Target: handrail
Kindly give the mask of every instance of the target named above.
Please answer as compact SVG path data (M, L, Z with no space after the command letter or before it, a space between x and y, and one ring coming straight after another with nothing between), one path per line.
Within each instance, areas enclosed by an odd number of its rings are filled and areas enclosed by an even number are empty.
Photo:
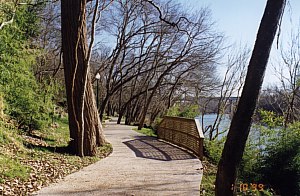
M203 158L203 144L204 136L199 121L195 119L191 119L178 117L165 116L160 124L158 128L158 139L162 139L179 146L187 149L191 151L202 160Z

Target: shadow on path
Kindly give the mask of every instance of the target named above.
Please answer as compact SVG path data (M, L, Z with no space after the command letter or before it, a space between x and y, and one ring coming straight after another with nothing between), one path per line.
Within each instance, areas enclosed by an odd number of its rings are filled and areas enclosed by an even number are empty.
M179 148L164 142L160 141L155 138L146 136L137 136L136 139L124 142L123 143L128 146L131 150L135 152L136 157L165 161L178 160L194 159L198 159L196 157L186 151L183 150Z

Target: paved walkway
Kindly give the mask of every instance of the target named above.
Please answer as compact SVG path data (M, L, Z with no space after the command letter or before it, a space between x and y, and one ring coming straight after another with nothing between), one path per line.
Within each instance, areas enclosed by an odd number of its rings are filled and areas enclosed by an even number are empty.
M156 196L167 195L190 196L199 195L199 185L202 177L201 162L196 158L182 150L166 143L157 140L153 138L144 136L131 130L132 126L118 125L114 121L109 123L105 130L105 134L108 140L112 143L114 151L110 156L100 161L66 177L61 181L39 191L37 195L86 195L113 196L117 195L132 196Z

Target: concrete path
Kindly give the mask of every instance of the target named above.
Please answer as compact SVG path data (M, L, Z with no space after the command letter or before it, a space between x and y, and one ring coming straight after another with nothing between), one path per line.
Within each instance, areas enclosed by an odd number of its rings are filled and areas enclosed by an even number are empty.
M108 157L100 161L66 177L61 181L39 191L37 195L82 195L113 196L117 195L132 196L159 196L163 195L194 196L199 195L199 187L202 175L201 163L198 159L184 151L171 145L132 131L132 127L123 125L117 125L115 121L109 123L105 130L105 134L107 138L113 145L113 153Z

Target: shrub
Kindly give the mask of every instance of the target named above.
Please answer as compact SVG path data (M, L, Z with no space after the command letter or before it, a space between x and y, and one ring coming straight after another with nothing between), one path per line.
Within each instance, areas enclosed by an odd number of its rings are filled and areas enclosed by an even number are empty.
M279 116L274 113L276 112L264 110L260 110L258 111L261 118L261 122L265 125L270 128L274 128L283 126L284 118L283 116Z
M205 155L207 156L211 163L216 164L218 164L219 160L220 160L221 156L225 141L226 141L226 137L222 137L221 139L209 140L205 140L204 143Z
M170 116L180 117L189 118L194 118L199 115L199 106L197 105L193 105L182 107L178 106L180 105L176 105L172 107L167 111L167 115Z
M285 130L280 138L273 144L267 147L263 155L262 160L260 167L256 171L262 175L261 179L271 185L272 189L273 187L277 193L283 195L300 195L300 124L299 122L292 125L286 130Z
M5 26L0 32L0 94L3 94L5 109L5 113L16 119L20 127L29 130L42 128L43 126L47 125L50 119L49 115L53 107L51 102L53 93L44 88L43 84L38 83L35 78L32 70L34 65L36 64L36 59L40 52L40 51L31 44L29 40L32 36L35 36L38 31L36 22L38 21L37 17L33 8L21 5L16 11L15 20L11 25ZM10 11L9 3L5 4Z
M253 136L248 138L257 137L251 140L248 139L243 158L239 171L239 179L242 181L246 179L251 182L260 182L275 190L276 194L285 195L300 195L300 122L291 125L286 129L272 129L260 126L256 127L256 131L251 132ZM256 132L259 131L259 134Z

